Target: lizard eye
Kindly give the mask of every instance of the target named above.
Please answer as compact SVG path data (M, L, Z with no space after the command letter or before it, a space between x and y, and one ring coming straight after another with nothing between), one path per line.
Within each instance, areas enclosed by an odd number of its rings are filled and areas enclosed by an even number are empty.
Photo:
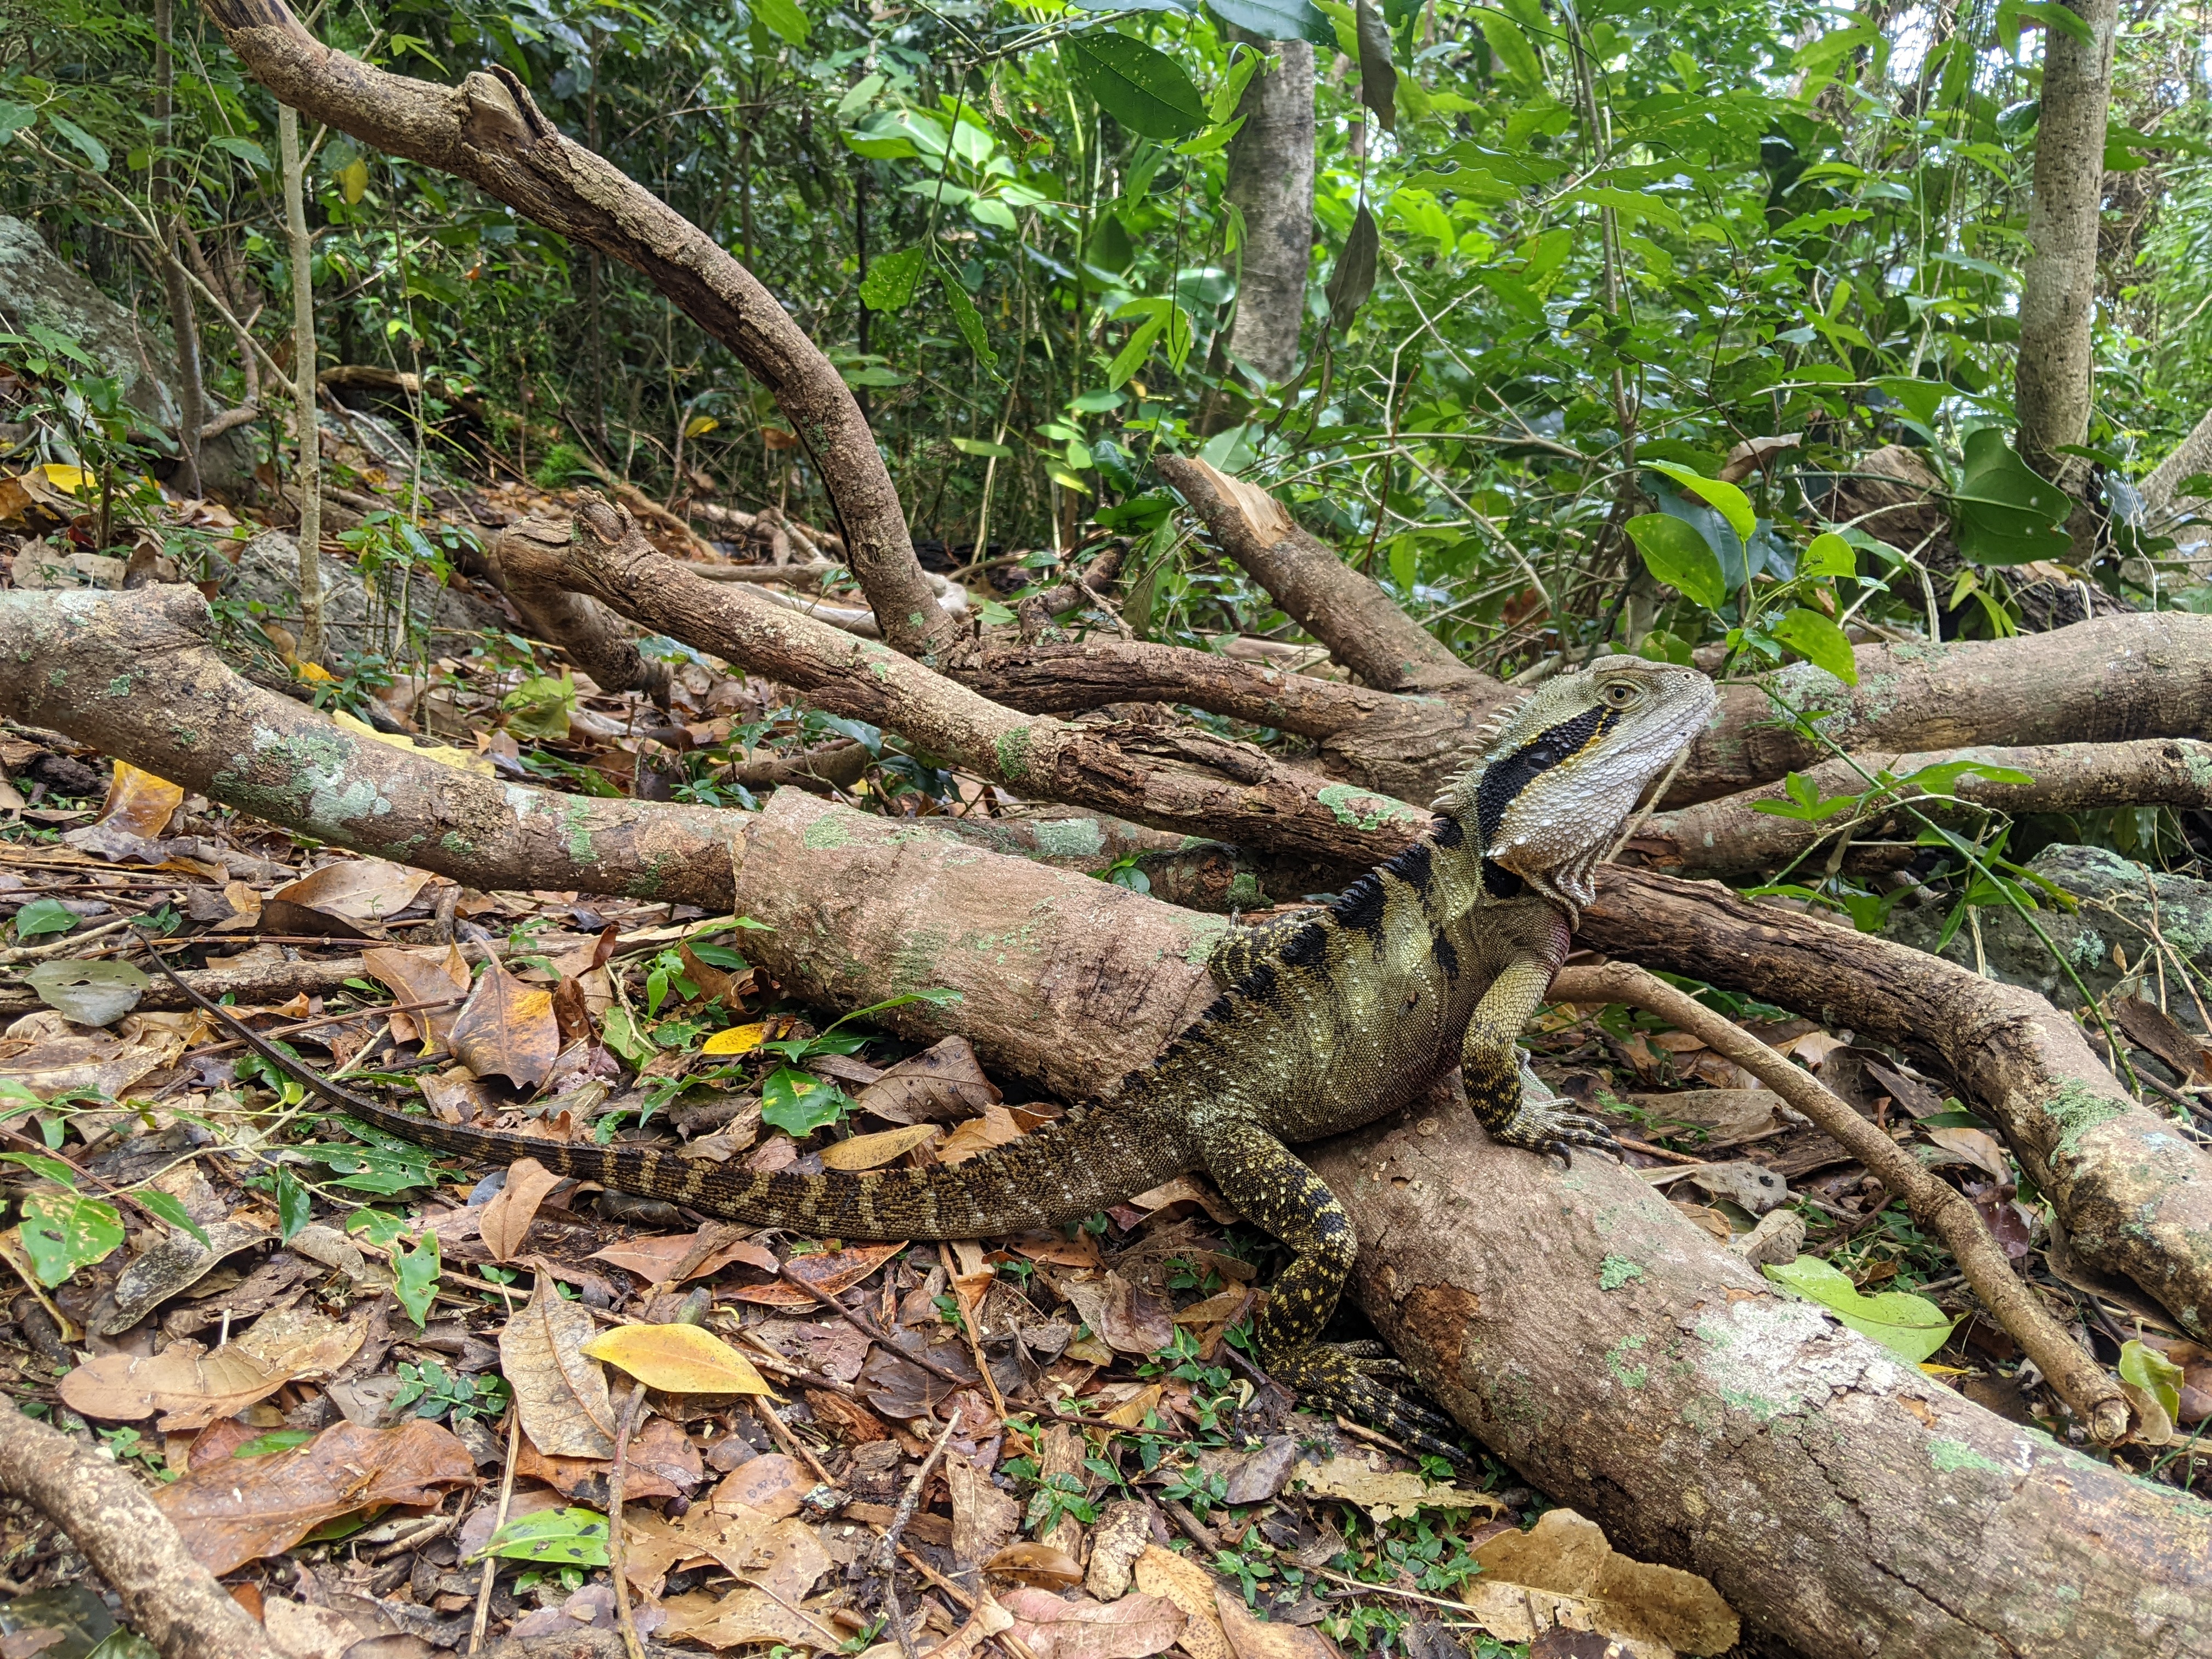
M1637 687L1626 683L1616 683L1606 688L1604 696L1607 702L1615 708L1626 708L1638 701L1641 695Z

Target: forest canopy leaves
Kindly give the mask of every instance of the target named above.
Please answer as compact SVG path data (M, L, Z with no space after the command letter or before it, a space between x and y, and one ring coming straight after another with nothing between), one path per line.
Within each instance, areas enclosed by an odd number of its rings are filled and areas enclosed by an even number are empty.
M1106 112L1132 132L1159 142L1173 142L1194 136L1206 125L1206 106L1185 70L1170 58L1134 39L1109 29L1095 29L1066 36L1060 44L1063 55L1075 80Z

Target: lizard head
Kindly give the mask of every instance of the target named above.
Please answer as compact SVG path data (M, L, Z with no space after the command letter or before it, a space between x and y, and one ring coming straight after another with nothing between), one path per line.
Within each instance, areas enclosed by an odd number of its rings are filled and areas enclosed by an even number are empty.
M1485 860L1524 881L1567 911L1571 921L1595 896L1594 873L1645 788L1669 766L1714 712L1718 696L1711 679L1693 669L1617 655L1598 659L1588 670L1553 678L1506 713L1482 759L1454 781L1432 806L1478 833Z

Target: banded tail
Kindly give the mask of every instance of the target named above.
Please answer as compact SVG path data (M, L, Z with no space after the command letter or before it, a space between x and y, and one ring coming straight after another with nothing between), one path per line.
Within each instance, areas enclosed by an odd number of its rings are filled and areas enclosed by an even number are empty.
M1066 1225L1151 1188L1193 1166L1189 1148L1163 1141L1155 1129L1143 1138L1115 1110L1084 1108L958 1166L803 1176L753 1173L671 1152L558 1141L509 1132L462 1127L404 1113L349 1095L343 1109L375 1127L416 1142L495 1163L530 1157L547 1169L636 1195L665 1200L729 1219L854 1240L964 1239Z

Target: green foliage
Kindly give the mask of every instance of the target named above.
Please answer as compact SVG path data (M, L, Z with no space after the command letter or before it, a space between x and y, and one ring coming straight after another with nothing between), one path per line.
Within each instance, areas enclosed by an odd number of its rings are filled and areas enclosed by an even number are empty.
M103 1261L124 1243L125 1233L118 1211L107 1202L72 1193L58 1194L34 1193L23 1200L20 1236L38 1282L49 1288L63 1284L79 1268Z
M496 1531L471 1560L492 1555L529 1561L565 1564L583 1568L607 1565L608 1523L605 1517L588 1510L569 1507L536 1512L512 1519Z
M436 1293L442 1267L440 1241L435 1232L425 1230L412 1251L395 1243L391 1258L396 1281L393 1292L404 1310L419 1328L425 1328L429 1308Z
M1861 1293L1847 1275L1820 1257L1807 1255L1784 1266L1767 1266L1763 1271L1771 1281L1829 1310L1844 1324L1873 1339L1910 1365L1925 1361L1948 1340L1953 1322L1929 1299L1905 1291L1884 1291L1870 1297Z

